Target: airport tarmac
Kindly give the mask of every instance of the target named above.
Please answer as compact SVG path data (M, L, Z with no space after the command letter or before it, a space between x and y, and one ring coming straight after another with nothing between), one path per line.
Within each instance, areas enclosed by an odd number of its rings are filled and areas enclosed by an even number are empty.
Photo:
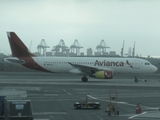
M80 81L81 76L77 75L65 74L55 74L35 72L0 72L0 95L4 95L8 98L12 99L16 98L25 98L31 100L32 104L34 120L83 120L112 120L110 119L119 120L131 119L142 120L155 120L160 119L160 110L159 112L160 104L160 80L159 78L160 74L145 75L139 76L140 81L137 83L134 82L134 76L130 75L118 75L113 78L115 79L107 80L102 80L91 78L88 79L90 80L86 83ZM105 111L109 100L109 88L114 85L117 89L118 109L120 114L117 116L113 115L109 116ZM85 101L87 95L88 97L88 101L93 101L93 102L97 101L101 103L100 109L75 109L73 105L78 101ZM141 103L142 109L142 114L135 114L136 108L137 103Z

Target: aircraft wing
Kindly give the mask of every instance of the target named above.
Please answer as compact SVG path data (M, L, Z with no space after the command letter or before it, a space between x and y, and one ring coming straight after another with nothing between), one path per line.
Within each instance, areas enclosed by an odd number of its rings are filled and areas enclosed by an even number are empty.
M101 67L96 67L98 66L92 67L94 66L90 67L92 66L81 65L77 64L73 64L69 62L69 64L73 66L74 67L76 68L74 69L78 69L82 72L88 73L89 74L93 71L102 71L100 70L104 71L102 70L108 70L113 72L113 69L104 67L105 68Z

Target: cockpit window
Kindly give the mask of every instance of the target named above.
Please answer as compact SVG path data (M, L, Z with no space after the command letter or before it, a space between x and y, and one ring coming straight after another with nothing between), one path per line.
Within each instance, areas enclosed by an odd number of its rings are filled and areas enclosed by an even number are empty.
M145 65L150 65L150 63L145 63Z

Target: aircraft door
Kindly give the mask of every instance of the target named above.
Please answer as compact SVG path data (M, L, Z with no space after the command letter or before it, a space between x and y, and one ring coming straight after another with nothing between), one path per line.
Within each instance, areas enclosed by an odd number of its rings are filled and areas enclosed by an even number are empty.
M137 69L140 69L140 61L139 60L135 60L135 67L133 68Z

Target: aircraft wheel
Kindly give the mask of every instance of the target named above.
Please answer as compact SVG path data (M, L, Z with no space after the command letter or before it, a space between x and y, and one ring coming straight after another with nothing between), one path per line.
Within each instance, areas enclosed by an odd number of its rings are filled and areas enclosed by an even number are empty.
M135 79L136 84L138 81L138 79Z
M88 80L88 78L86 77L82 77L82 81L85 82L89 81Z

